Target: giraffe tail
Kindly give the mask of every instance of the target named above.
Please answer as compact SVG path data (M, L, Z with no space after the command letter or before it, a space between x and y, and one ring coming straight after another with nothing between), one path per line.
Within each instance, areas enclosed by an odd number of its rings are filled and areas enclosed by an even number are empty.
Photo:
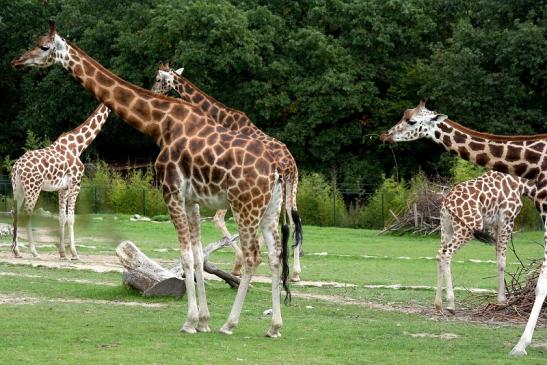
M293 248L299 247L301 248L303 241L302 225L299 213L298 212L294 207L291 211L291 216L294 223L295 231L294 233L295 237L295 243L293 244ZM303 252L302 250L299 251ZM301 256L303 255L302 253Z
M473 232L473 236L478 240L485 243L490 244L496 244L497 242L495 238L488 232L484 230L480 230L474 229Z
M286 293L284 300L284 302L287 306L291 301L292 297L290 289L288 285L289 271L289 264L288 260L289 254L289 246L288 242L290 234L289 226L285 223L282 227L282 242L281 253L280 257L282 262L282 273L281 277L282 281L282 285Z

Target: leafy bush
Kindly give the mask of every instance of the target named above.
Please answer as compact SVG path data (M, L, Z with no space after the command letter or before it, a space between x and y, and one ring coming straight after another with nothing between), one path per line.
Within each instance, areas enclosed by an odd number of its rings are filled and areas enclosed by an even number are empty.
M343 198L340 192L327 182L324 176L318 173L304 173L299 184L297 196L297 205L303 224L324 226L337 225L343 224L347 219L347 214Z
M404 180L398 182L392 177L385 179L383 183L376 191L369 201L365 208L358 214L363 217L362 219L362 226L371 229L382 229L387 222L387 218L390 210L394 212L401 211L406 205L407 200L409 196L409 191Z

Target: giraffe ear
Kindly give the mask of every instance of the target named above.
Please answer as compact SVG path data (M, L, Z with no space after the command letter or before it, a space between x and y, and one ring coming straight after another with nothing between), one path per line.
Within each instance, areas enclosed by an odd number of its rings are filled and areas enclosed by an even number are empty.
M56 32L56 24L54 19L52 16L49 21L49 36L52 37L53 37Z
M183 73L184 69L185 68L180 68L176 70L175 73L179 75L181 75Z
M425 108L426 100L425 98L422 98L420 99L419 108Z

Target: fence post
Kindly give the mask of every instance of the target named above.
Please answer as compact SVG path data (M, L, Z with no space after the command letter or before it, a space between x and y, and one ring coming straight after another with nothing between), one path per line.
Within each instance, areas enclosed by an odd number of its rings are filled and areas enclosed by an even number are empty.
M143 212L143 216L146 216L146 189L142 189L142 202Z
M384 193L382 190L381 195L381 224L383 230L385 228L385 224L384 207Z
M96 186L94 185L92 186L93 200L93 213L95 213L96 214L98 209L97 208L97 197Z

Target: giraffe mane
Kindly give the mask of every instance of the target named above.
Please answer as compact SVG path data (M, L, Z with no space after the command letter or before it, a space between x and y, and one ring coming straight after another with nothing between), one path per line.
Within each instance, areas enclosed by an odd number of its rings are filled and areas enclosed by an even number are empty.
M245 114L244 112L237 109L231 108L227 106L209 94L205 92L200 88L198 87L186 77L176 73L172 68L171 71L176 74L179 78L183 78L184 79L194 88L199 92L203 94L208 95L209 98L216 103L221 107L227 110L239 113Z
M443 121L455 129L468 135L476 137L490 140L496 142L522 141L536 141L543 140L547 141L547 134L525 135L499 135L481 132L472 129L464 126L449 119L446 119Z
M111 71L107 69L90 56L84 51L71 42L65 39L65 41L70 47L79 52L87 56L86 60L94 66L103 73L111 75L110 77L115 81L120 84L126 87L134 89L143 94L149 97L170 101L171 102L184 104L193 107L193 104L178 98L174 98L169 96L156 93L125 80L120 77Z

